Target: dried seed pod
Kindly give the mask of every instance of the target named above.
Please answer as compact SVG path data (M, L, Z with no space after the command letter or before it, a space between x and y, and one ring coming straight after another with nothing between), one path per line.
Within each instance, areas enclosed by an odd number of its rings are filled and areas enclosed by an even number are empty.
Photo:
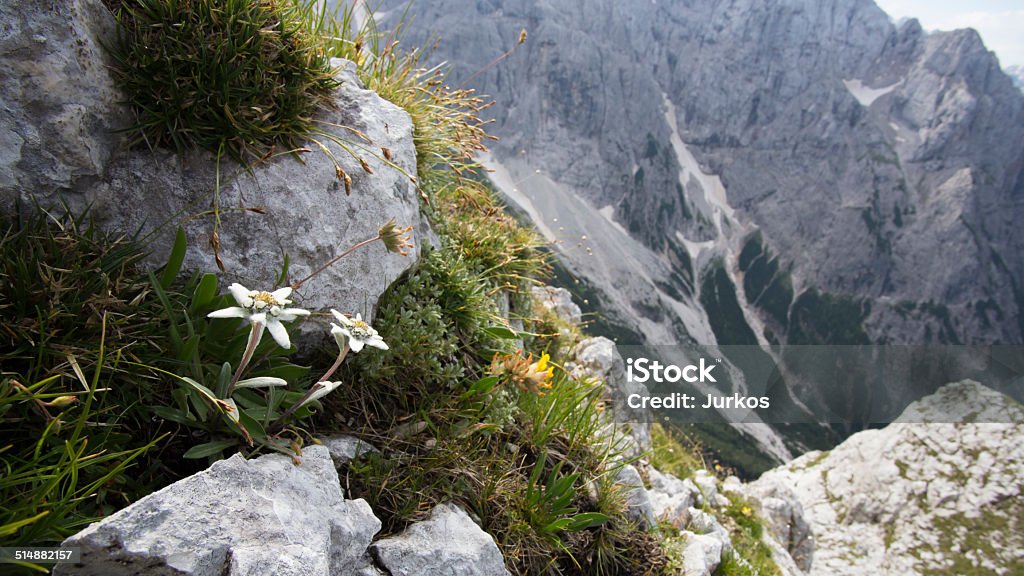
M359 158L360 163L363 170L369 174L373 174L374 172L373 170L365 159L361 158Z

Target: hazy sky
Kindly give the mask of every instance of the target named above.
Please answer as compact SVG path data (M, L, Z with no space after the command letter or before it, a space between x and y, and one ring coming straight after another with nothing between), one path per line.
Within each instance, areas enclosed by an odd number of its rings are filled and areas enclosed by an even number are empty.
M1024 0L874 0L878 5L896 20L905 17L916 17L926 30L948 30L970 27L979 32L987 48L996 53L1002 66L1024 65Z

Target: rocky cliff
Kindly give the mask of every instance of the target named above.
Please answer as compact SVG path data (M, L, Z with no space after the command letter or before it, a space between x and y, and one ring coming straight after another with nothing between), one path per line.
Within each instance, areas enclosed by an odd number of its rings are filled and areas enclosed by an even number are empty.
M605 290L607 304L653 342L689 337L705 343L715 323L693 308L708 308L690 297L719 262L739 296L753 339L810 342L1021 342L1024 299L1024 236L1013 223L1021 214L1024 189L1024 98L972 30L926 34L915 20L896 26L869 0L734 0L719 2L586 2L429 0L413 3L414 37L443 36L436 60L451 63L453 83L466 81L497 99L493 165L507 176L497 182L541 222L572 269ZM657 259L661 266L644 263L645 277L615 261L622 250L606 246L596 229L610 219L647 250L628 248L634 260ZM515 44L521 29L528 30L529 41L493 67L487 63ZM588 222L558 209L579 201L591 209ZM816 326L814 316L844 315L843 327ZM715 329L715 340L736 342L739 336ZM748 266L762 251L765 266ZM752 258L740 260L745 246Z
M1024 568L1020 550L1024 549L1024 451L1021 446L1023 406L970 380L941 387L936 393L911 405L896 422L883 429L856 433L830 452L812 452L768 473L743 491L791 490L815 539L815 552L809 575L909 574L918 575L959 574L1019 574ZM960 414L958 423L926 423L936 415ZM1014 422L1018 424L997 424L992 421Z

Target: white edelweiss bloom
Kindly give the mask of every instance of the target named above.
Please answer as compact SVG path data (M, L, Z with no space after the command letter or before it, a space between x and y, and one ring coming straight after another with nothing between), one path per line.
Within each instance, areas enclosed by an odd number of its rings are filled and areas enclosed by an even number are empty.
M279 346L286 349L291 347L290 338L282 322L290 322L301 316L307 316L311 313L305 309L285 307L293 302L287 298L292 292L292 288L286 287L271 292L250 290L238 283L233 283L228 289L238 305L211 312L207 317L214 318L242 318L266 328Z
M331 324L331 332L340 347L344 347L345 342L342 337L347 338L348 345L353 352L359 353L365 345L388 351L388 346L375 330L367 323L361 319L361 314L357 313L356 318L352 319L336 310L332 309L331 312L342 325Z
M329 382L331 381L322 381L313 385L312 391L309 394L302 402L299 406L300 407L326 395L341 385L341 381Z

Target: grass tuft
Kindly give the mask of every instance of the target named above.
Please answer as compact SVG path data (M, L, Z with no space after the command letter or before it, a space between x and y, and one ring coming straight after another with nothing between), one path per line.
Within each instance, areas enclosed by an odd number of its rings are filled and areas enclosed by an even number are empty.
M298 139L314 131L313 112L329 103L329 95L338 86L317 31L323 16L314 3L303 0L262 1L242 0L119 0L114 7L119 26L116 42L109 48L116 63L114 76L138 118L131 131L137 133L136 143L173 147L178 153L194 146L229 155L244 164L246 158L259 158L278 145L294 148Z
M92 521L169 482L186 470L172 471L150 449L162 440L169 427L154 424L149 408L170 390L158 377L132 363L161 356L161 307L148 291L149 282L134 267L144 254L137 244L127 239L103 234L82 217L49 213L35 207L22 216L0 216L0 439L0 538L6 545L42 545L56 543Z

